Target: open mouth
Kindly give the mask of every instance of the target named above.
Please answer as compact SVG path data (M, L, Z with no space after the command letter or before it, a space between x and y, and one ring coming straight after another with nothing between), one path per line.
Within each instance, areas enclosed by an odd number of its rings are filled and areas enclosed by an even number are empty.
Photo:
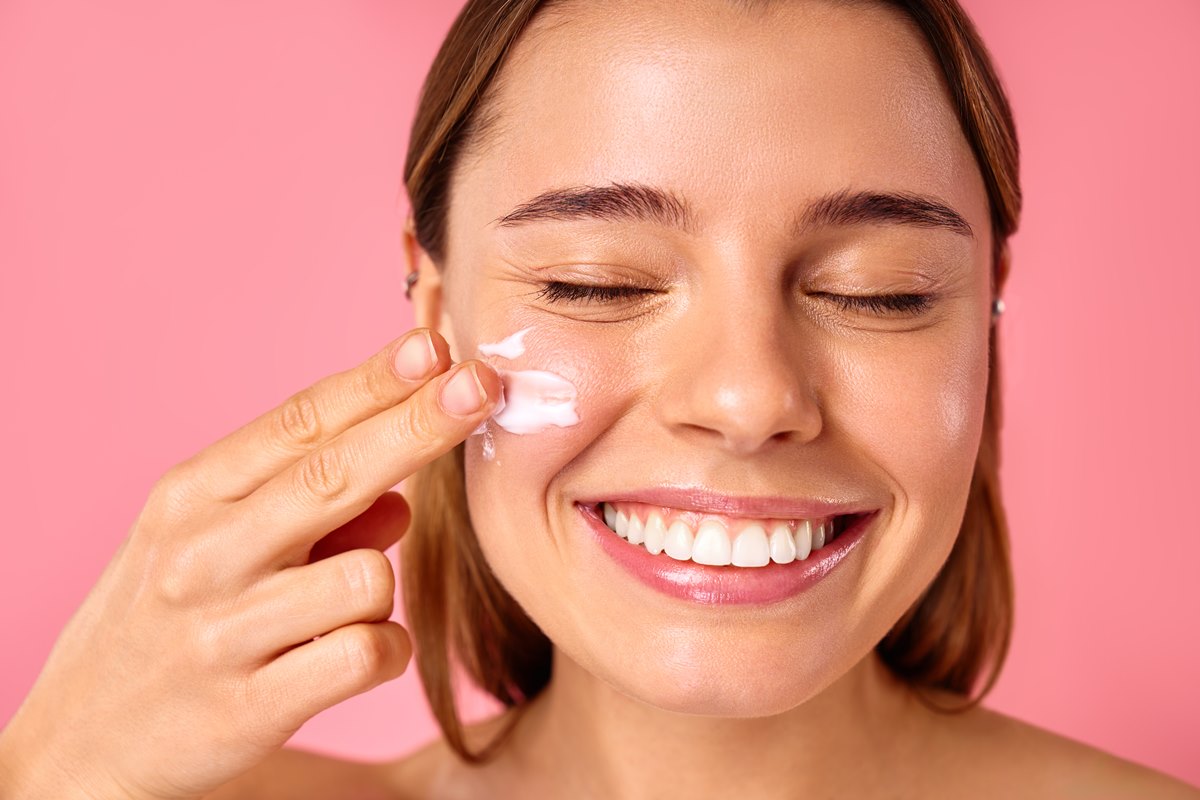
M588 509L610 530L628 543L641 546L652 555L705 565L753 568L808 560L870 513L852 513L813 518L748 518L681 510L650 504L622 501L593 503Z

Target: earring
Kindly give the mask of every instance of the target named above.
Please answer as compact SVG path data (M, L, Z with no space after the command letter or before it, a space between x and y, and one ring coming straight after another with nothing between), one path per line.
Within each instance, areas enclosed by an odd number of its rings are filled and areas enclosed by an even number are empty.
M413 287L416 283L418 278L418 273L415 271L408 273L405 279L405 297L410 300L412 299L411 293Z
M998 297L993 301L992 308L992 315L993 321L998 320L1000 316L1004 313L1006 307L1003 299Z

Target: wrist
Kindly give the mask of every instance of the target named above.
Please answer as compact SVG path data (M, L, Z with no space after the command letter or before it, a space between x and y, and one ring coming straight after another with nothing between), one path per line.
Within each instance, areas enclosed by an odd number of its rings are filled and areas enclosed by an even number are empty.
M0 732L0 796L6 800L42 800L46 798L69 800L107 800L108 796L90 791L80 782L67 773L44 748L31 747L18 740L10 726Z

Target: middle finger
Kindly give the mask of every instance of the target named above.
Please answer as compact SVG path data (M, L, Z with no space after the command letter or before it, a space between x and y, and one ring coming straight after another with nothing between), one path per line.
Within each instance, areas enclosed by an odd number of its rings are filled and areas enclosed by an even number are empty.
M354 425L405 400L428 379L446 370L451 362L447 341L429 329L419 328L408 332L358 366L327 376L187 460L187 471L208 495L230 504L246 497L277 474ZM419 368L423 362L429 364L424 376L408 377L403 374L403 363Z
M383 493L466 438L493 409L501 393L500 377L484 363L472 359L420 387L409 399L354 426L276 476L246 498L224 509L229 521L221 528L230 532L233 545L243 551L250 548L249 561L260 564L265 562L281 568L304 562L314 542L364 511ZM455 414L455 398L460 404L468 400L478 403L476 410Z

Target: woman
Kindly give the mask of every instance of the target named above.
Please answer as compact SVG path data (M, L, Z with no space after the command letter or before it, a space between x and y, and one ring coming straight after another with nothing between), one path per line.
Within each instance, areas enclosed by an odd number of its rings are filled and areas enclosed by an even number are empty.
M996 340L1009 237L1019 217L1016 139L1006 102L982 46L950 0L898 4L713 0L537 3L469 2L431 70L414 129L405 176L415 214L405 235L418 325L362 366L329 377L163 475L121 550L61 637L31 694L0 740L0 789L5 797L662 797L666 796L1197 797L1184 784L981 708L1007 650L1011 605L1005 525L996 476L999 415ZM313 714L407 670L416 642L416 663L445 737L397 763L365 766L278 749ZM464 731L451 704L449 646L473 677L510 709ZM409 526L401 557L412 636L389 621L395 581L383 551ZM412 508L389 488L415 473Z

